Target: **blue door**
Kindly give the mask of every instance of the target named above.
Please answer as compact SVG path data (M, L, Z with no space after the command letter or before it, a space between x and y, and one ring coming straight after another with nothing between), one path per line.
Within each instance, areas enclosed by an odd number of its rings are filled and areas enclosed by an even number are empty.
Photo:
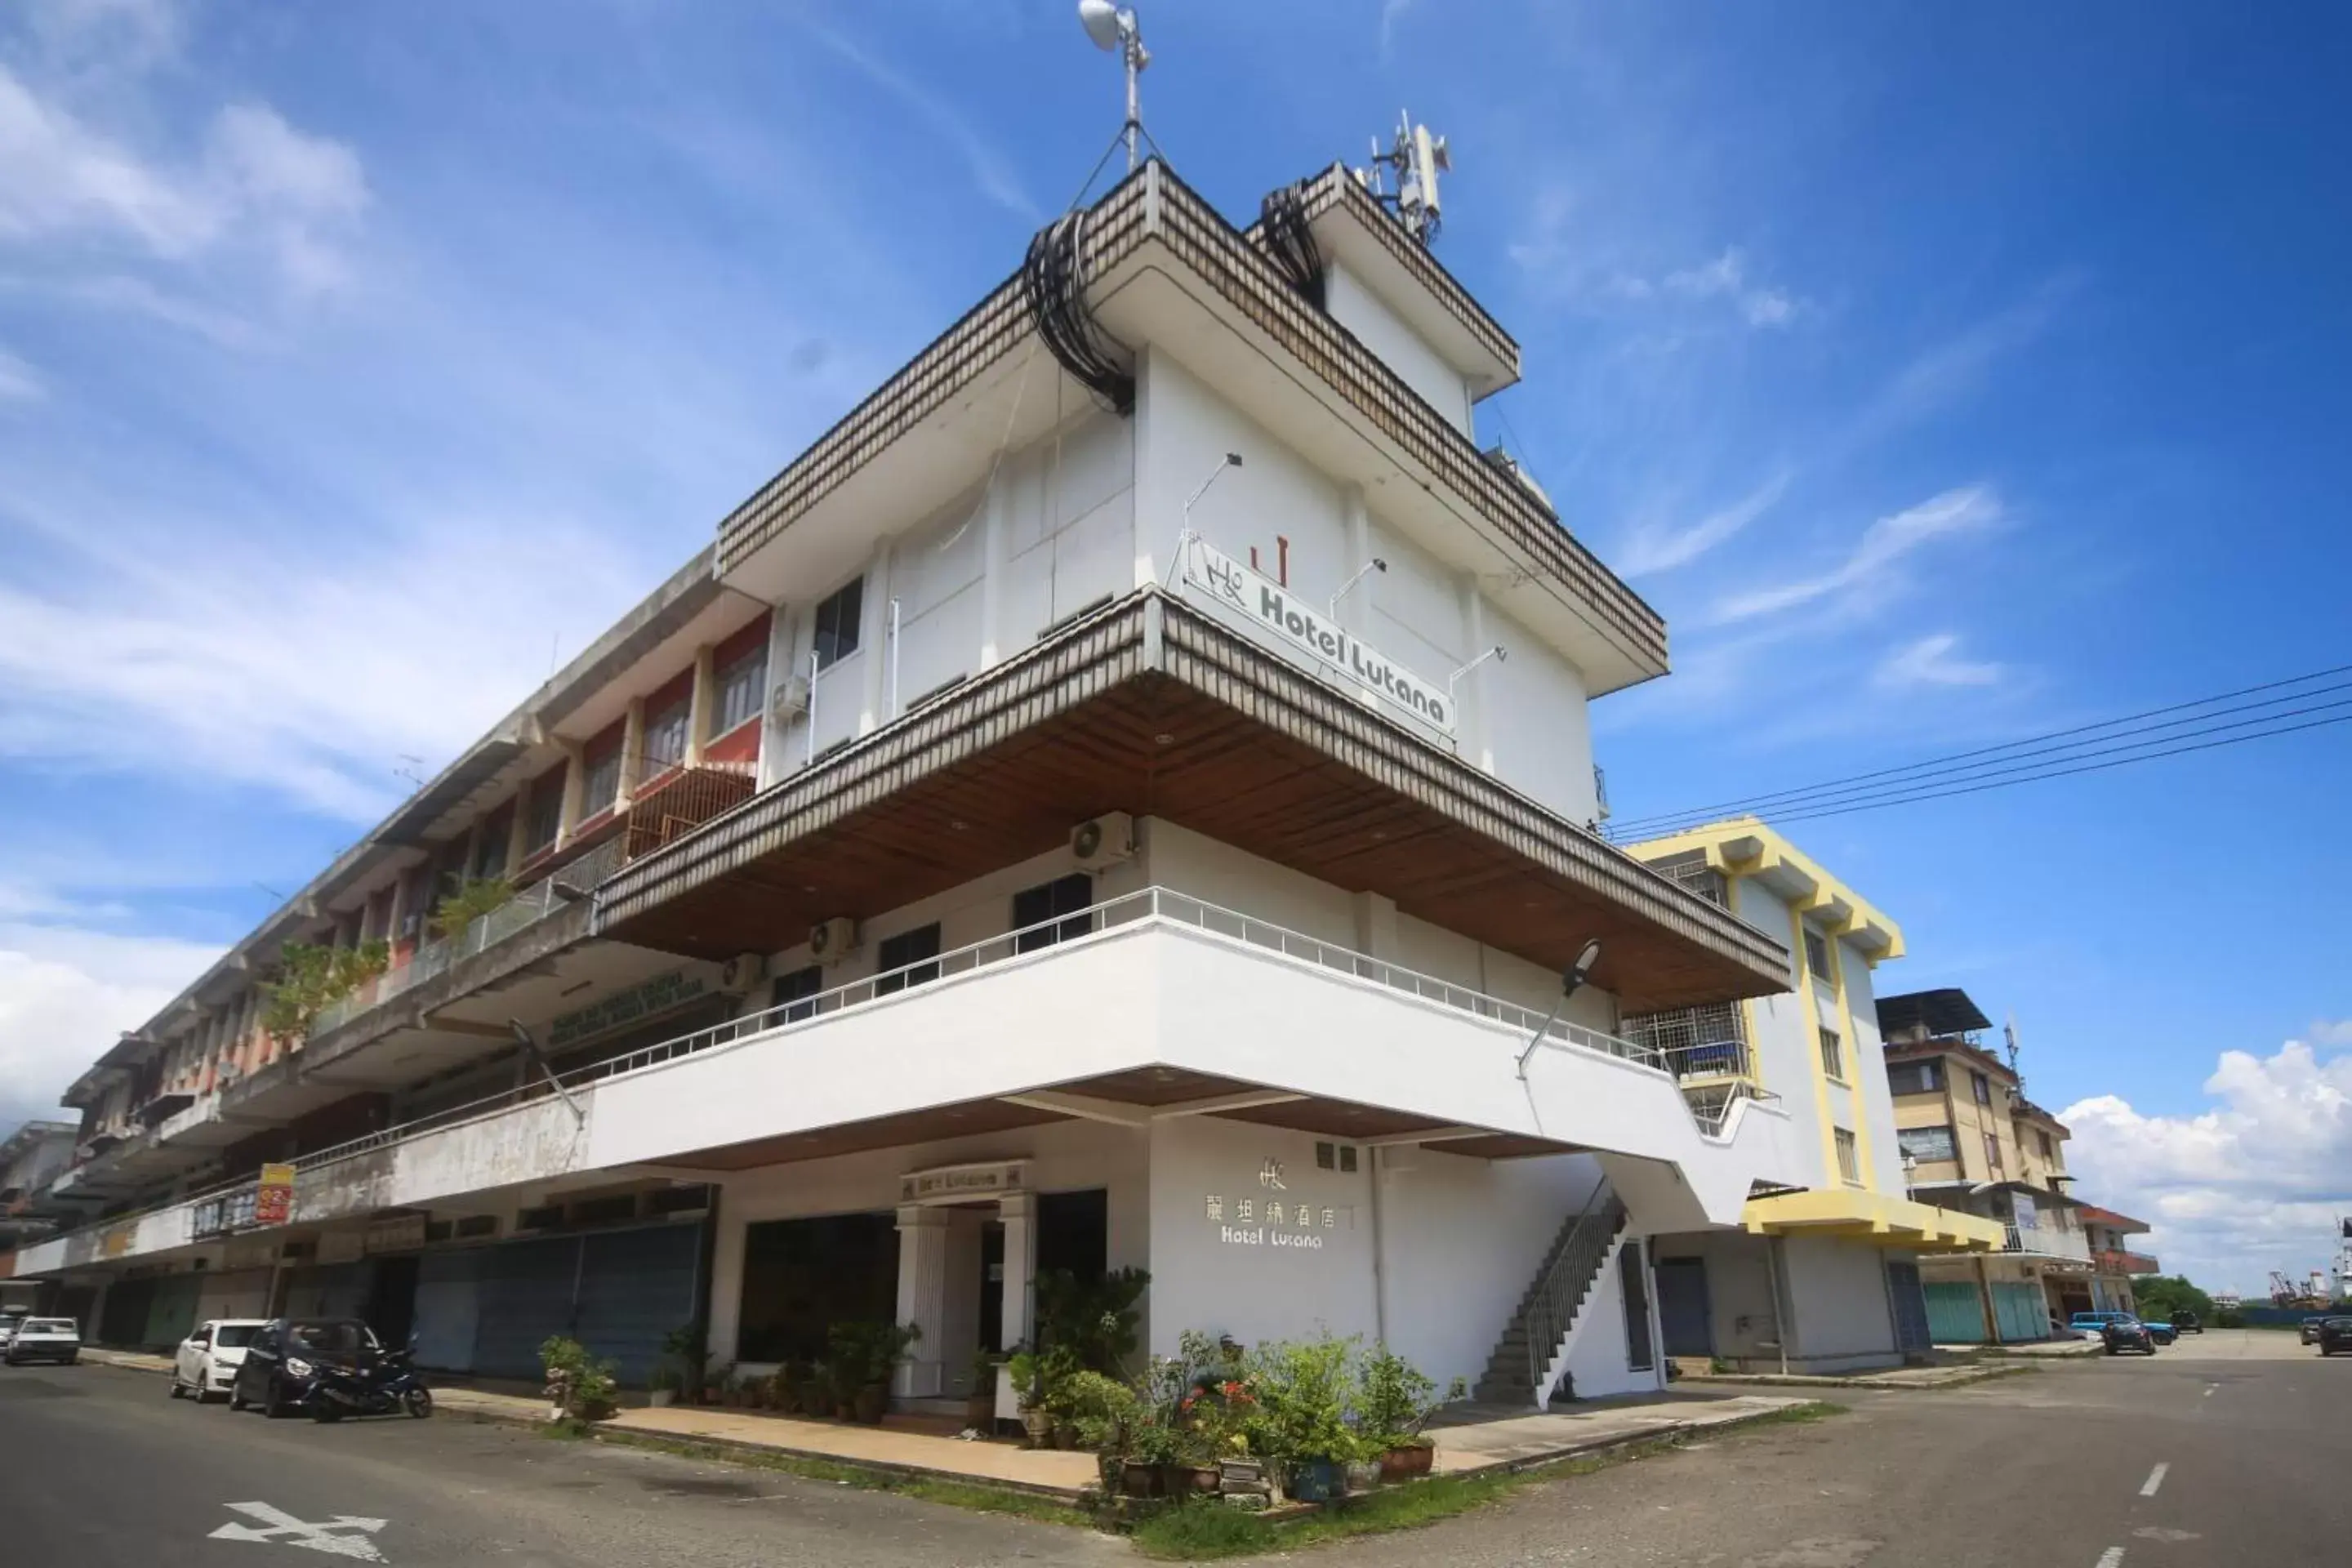
M1700 1258L1674 1258L1656 1261L1654 1271L1663 1338L1666 1352L1670 1356L1713 1357L1711 1313L1704 1260Z
M1906 1354L1930 1350L1933 1342L1929 1316L1919 1271L1915 1262L1890 1260L1886 1265L1887 1287L1899 1349Z

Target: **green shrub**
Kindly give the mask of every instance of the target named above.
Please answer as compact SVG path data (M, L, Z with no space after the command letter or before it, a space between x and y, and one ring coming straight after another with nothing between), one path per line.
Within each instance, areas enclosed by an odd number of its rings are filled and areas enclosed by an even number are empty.
M1184 1503L1159 1513L1139 1524L1132 1537L1136 1546L1146 1555L1167 1559L1199 1560L1256 1554L1273 1551L1278 1543L1275 1528L1255 1514L1213 1500Z
M577 1341L554 1335L542 1342L539 1352L546 1379L545 1395L570 1421L596 1421L609 1418L614 1412L617 1388L611 1362L595 1360Z

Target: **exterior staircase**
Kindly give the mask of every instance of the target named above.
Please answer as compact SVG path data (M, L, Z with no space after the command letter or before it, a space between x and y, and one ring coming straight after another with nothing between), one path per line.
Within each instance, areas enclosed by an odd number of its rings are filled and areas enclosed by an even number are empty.
M1624 1205L1604 1180L1581 1211L1570 1217L1555 1238L1491 1355L1488 1366L1472 1392L1479 1402L1531 1406L1543 1403L1550 1365L1559 1355L1628 1217Z

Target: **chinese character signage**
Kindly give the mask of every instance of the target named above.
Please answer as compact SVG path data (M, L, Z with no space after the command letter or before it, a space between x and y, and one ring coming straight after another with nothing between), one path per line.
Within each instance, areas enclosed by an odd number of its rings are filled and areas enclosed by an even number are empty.
M1281 1161L1269 1157L1263 1161L1256 1173L1257 1185L1270 1195L1262 1199L1251 1196L1232 1197L1221 1193L1203 1194L1203 1212L1206 1221L1217 1226L1219 1240L1225 1245L1316 1251L1324 1248L1328 1234L1354 1227L1353 1205L1319 1205L1305 1198L1275 1197L1270 1194L1289 1191Z

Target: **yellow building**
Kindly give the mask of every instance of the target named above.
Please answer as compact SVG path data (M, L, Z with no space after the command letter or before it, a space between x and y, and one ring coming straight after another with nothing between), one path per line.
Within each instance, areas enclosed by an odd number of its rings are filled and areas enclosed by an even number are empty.
M1628 847L1632 854L1783 943L1791 956L1787 991L1762 999L1627 1017L1624 1032L1676 1060L1692 1102L1715 1107L1744 1096L1767 1100L1784 1116L1795 1147L1791 1162L1748 1202L1741 1230L1660 1237L1653 1243L1663 1337L1669 1352L1749 1370L1831 1373L1889 1364L1927 1350L1932 1338L1922 1271L1928 1258L2000 1248L2004 1229L1990 1218L1910 1194L1898 1140L1896 1109L1883 1070L1873 979L1876 966L1904 955L1904 936L1894 921L1763 821L1748 816Z

